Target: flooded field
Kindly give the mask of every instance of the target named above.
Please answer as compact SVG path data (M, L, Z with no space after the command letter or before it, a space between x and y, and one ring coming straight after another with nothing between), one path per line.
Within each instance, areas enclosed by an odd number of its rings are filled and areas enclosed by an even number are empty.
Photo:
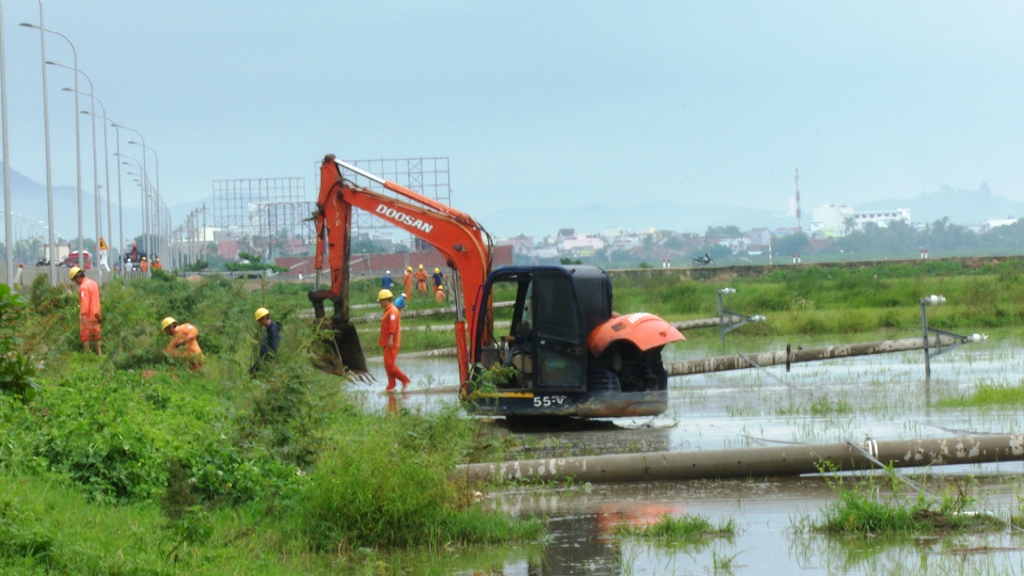
M581 485L517 486L487 496L484 504L516 514L548 517L548 540L538 548L510 551L503 560L459 573L526 574L1024 574L1024 532L1016 530L896 539L825 536L805 529L836 496L824 477ZM941 408L937 402L969 393L982 384L1021 384L1024 350L1019 343L991 342L962 347L932 359L932 380L925 381L923 352L881 355L796 365L790 373L780 367L671 378L669 412L656 418L622 419L561 431L505 431L516 443L514 458L665 451L684 451L813 443L942 437L958 435L1020 433L1024 416L1018 408ZM937 498L951 484L977 500L973 508L1007 519L1022 506L1021 462L905 470L898 473L915 479L928 494ZM692 545L645 540L613 534L617 524L647 524L666 515L677 517L686 514L735 524L735 534ZM458 385L454 359L400 359L400 363L414 381L411 394L390 398L391 407L429 410L455 399L452 393L422 393L427 389L441 390ZM721 350L678 346L665 357L667 361L722 354ZM358 387L369 405L383 410L389 403L379 385ZM765 344L764 351L785 346ZM370 368L382 374L378 363Z

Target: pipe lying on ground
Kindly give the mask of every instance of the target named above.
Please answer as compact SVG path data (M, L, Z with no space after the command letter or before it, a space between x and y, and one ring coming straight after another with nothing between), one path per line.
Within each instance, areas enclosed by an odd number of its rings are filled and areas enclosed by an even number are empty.
M665 363L665 370L669 376L681 376L694 374L725 371L817 361L856 356L922 350L924 346L923 336L904 339L803 349L724 356ZM961 339L945 334L927 339L931 348L950 346L961 342Z
M673 327L680 331L704 328L719 328L722 322L717 316L713 318L697 319L672 323ZM727 326L742 322L744 318L736 315L724 316L724 322Z
M865 470L877 467L870 459L847 443L796 445L685 452L662 452L545 459L509 462L459 465L454 476L472 481L509 481L513 480L554 481L572 480L591 483L761 477L818 473L821 463L827 461L838 470ZM876 459L898 468L907 467L970 464L1024 460L1024 435L992 435L885 441L868 440L856 444Z

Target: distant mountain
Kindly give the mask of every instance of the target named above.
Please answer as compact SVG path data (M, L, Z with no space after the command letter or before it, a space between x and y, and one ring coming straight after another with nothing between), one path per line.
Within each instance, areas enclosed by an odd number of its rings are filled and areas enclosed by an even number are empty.
M48 216L46 184L37 182L11 168L11 191L13 211L30 221L48 223ZM54 228L59 235L68 239L76 239L78 235L78 212L77 189L75 185L53 185L54 211ZM88 182L83 181L82 199L83 207L83 237L93 238L95 225L95 198L91 190L92 180ZM131 239L141 233L141 209L128 206L123 207L124 235L126 243ZM113 234L118 235L118 213L116 203L112 204ZM104 235L106 237L107 223L106 200L104 196L101 207ZM130 193L139 196L139 189L136 185L126 186L122 180L122 194ZM116 180L112 185L116 199ZM17 223L20 219L16 218L14 229L19 230ZM22 230L28 227L23 225Z
M858 211L903 208L910 209L912 222L929 224L948 216L951 222L961 225L980 224L988 220L1010 217L1024 218L1024 204L1005 197L993 194L986 183L982 183L978 190L957 189L947 185L934 192L924 192L915 197L911 198L866 202L855 206Z

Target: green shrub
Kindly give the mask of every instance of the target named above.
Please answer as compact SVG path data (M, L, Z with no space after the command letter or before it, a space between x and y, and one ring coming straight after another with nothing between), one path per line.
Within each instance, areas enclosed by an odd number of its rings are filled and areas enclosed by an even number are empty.
M15 328L24 322L22 311L26 304L24 298L13 292L7 284L0 284L0 393L13 394L26 400L32 400L38 387L32 379L35 372L29 358L18 346L23 342L16 334Z
M358 417L348 424L358 426L360 432L343 435L345 442L334 447L324 455L315 470L296 510L296 522L314 547L321 549L430 545L439 546L448 543L478 543L537 537L540 525L532 522L514 523L503 515L484 512L470 507L466 492L449 478L454 465L460 462L474 434L476 422L460 418L457 408L451 407L434 416L407 414L390 418Z

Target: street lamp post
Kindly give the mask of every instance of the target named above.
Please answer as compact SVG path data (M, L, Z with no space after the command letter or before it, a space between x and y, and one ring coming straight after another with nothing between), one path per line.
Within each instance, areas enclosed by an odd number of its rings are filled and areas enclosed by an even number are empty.
M113 242L111 205L110 190L109 165L109 157L106 122L110 121L106 114L105 106L99 98L94 96L95 100L100 103L102 111L101 117L104 121L104 150L106 202L107 208L107 224L108 251L109 249L109 244ZM84 114L95 114L83 111ZM112 254L107 255L112 257Z
M138 174L131 172L125 172L130 176L138 176L140 185L140 192L142 204L144 212L143 225L143 249L151 259L152 255L148 252L148 235L146 232L145 212L146 200L146 190L143 166L138 160L119 153L117 155L124 160L129 160L141 170ZM131 166L133 165L126 161L122 161L121 164Z
M7 277L7 282L10 287L14 288L14 259L12 242L13 238L12 227L11 183L9 157L7 102L6 65L3 31L3 11L2 2L0 2L0 122L2 122L2 150L5 217L5 242Z
M154 193L155 197L154 208L157 225L157 232L159 236L158 244L162 242L163 237L162 233L161 206L161 201L159 179L159 162L158 155L152 147L146 146L145 141L140 132L141 143L130 140L128 144L140 145L143 149L143 161L145 164L146 154L147 150L153 154L155 162L155 188ZM158 249L163 249L159 245Z
M75 74L80 74L85 77L89 84L89 93L87 94L90 98L92 129L92 144L94 191L95 219L95 240L98 244L102 231L99 190L98 175L97 149L96 142L95 103L97 99L94 92L94 86L89 76L83 71L77 68L77 63L75 68L47 60L47 64L72 70ZM97 265L97 279L102 286L102 269ZM77 85L76 87L76 107L77 105ZM81 110L76 110L76 114L81 112ZM99 252L97 245L97 253Z
M143 191L143 203L142 207L143 211L143 250L151 257L149 246L150 242L149 237L149 218L146 189L146 183L148 180L148 174L146 168L146 156L144 152L142 162L142 175L141 175ZM129 127L114 123L115 128L122 128L138 134L143 143L143 147L145 150L145 139L141 132Z
M78 75L74 73L75 115L76 141L76 163L77 185L78 220L78 266L83 268L84 260L84 252L82 209L81 155L80 150L80 131L78 91ZM77 51L72 41L65 34L43 27L41 22L39 26L29 23L21 23L20 26L37 29L43 32L48 32L58 36L67 41L73 51L73 66L77 71Z
M45 32L41 27L45 26L43 16L43 0L38 0L40 16L40 34L43 107L45 162L46 172L48 227L49 259L49 273L51 286L55 286L57 282L56 263L56 245L54 219L54 208L51 161L51 150L48 111L48 99L46 65Z
M124 259L123 253L125 246L123 239L123 207L121 185L121 175L120 162L117 166L118 205L119 213L119 256L121 269L123 273ZM120 159L119 136L119 125L111 121L111 125L115 128L116 150L115 155Z

